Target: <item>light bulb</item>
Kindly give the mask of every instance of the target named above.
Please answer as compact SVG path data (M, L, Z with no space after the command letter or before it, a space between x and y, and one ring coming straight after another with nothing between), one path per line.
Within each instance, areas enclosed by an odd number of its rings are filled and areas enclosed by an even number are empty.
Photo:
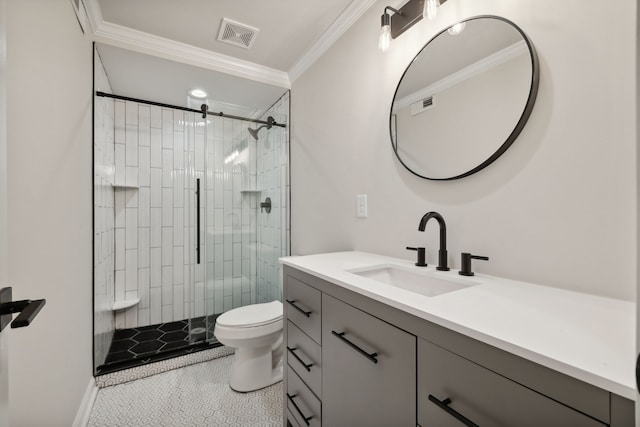
M440 0L424 0L423 18L431 20L435 19L437 15L437 9L440 5Z
M466 25L466 23L462 22L457 24L456 24L449 28L447 31L450 35L455 35L453 36L460 34L464 29Z
M391 40L391 32L390 25L385 25L381 27L380 37L379 38L378 47L382 52L386 52L389 48Z

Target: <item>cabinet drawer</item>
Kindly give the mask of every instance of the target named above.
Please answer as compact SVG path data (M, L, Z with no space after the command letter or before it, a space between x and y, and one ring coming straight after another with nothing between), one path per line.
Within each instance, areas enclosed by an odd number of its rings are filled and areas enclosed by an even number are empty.
M390 426L399 427L416 425L416 337L330 296L323 294L322 398L323 416L326 425L334 427L369 426Z
M290 367L287 367L287 389L285 397L287 401L286 406L289 413L293 415L294 420L301 426L319 427L322 425L321 414L321 403L304 383Z
M479 426L505 427L520 426L524 427L555 426L572 427L603 427L601 423L570 408L472 362L420 338L418 342L418 423L422 425L430 425L458 427L462 425L449 410L465 417Z
M285 303L286 317L295 324L315 341L321 345L321 292L302 282L288 275L287 280Z
M287 363L311 389L318 397L321 397L321 347L312 340L291 322L287 322Z

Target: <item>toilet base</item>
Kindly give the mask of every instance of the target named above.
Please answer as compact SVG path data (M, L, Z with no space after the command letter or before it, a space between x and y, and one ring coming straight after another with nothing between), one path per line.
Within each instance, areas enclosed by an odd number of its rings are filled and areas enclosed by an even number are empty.
M232 368L231 378L229 383L232 390L239 392L249 392L261 389L269 386L281 381L283 376L282 355L282 351L272 351L271 347L265 348L261 347L236 348ZM273 368L273 358L279 354L279 360L276 360L276 366Z

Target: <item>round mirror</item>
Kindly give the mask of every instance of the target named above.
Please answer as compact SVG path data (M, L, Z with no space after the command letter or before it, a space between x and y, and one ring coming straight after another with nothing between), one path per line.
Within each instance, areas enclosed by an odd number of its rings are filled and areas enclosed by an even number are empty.
M469 19L442 31L427 43L405 70L396 90L390 113L390 130L393 149L401 163L415 175L432 180L449 180L463 178L481 170L497 159L515 140L523 128L532 110L538 89L539 67L534 47L522 30L506 19L494 16L482 16Z

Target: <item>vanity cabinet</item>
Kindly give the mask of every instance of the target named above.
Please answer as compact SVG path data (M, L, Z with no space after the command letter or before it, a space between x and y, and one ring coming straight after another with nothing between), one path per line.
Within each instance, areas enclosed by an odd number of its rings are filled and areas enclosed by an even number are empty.
M425 340L420 339L418 345L418 423L424 426L459 427L462 420L470 421L469 425L504 427L520 426L525 427L553 426L574 427L601 427L606 424L600 422L545 396Z
M415 425L416 404L415 400L416 378L416 337L324 293L322 301L323 418L326 426L406 426Z
M284 266L284 288L285 304L285 341L287 345L285 379L286 418L289 424L302 427L309 426L449 426L474 425L498 427L505 426L593 426L632 427L634 423L634 403L627 399L430 322L292 267Z

